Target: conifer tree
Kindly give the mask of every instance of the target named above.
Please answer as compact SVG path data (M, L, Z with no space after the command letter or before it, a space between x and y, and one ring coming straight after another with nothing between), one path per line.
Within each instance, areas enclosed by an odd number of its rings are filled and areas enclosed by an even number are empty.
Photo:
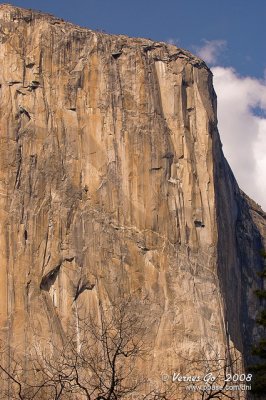
M266 395L266 291L265 287L266 273L266 253L264 250L260 253L264 260L264 267L263 271L259 274L263 280L262 288L255 291L262 304L262 310L257 319L257 323L263 328L263 332L262 336L258 342L253 349L253 355L258 356L258 362L250 367L251 371L253 372L252 389L257 398L264 398L260 396Z

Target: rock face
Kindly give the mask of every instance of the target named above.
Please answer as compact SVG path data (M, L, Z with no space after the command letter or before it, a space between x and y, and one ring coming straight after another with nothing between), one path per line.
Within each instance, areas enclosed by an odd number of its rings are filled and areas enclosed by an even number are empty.
M63 335L78 309L97 310L99 301L108 304L130 293L148 306L156 322L149 333L154 355L148 369L157 376L179 365L175 349L185 355L193 355L199 347L208 343L223 345L229 340L245 357L256 329L254 320L258 304L253 292L260 283L256 272L262 268L259 252L265 232L265 213L241 192L224 158L217 129L216 98L212 85L212 74L202 60L174 46L148 40L109 35L80 28L47 15L1 4L0 9L0 202L0 245L1 263L0 318L1 334L10 346L26 350L38 333L48 338L52 335Z

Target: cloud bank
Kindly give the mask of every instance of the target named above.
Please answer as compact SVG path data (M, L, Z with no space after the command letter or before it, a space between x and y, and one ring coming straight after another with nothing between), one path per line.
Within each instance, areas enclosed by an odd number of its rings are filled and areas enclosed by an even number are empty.
M207 41L209 40L204 40L204 45L200 47L196 47L196 52L199 57L203 59L206 63L211 64L213 65L217 63L219 55L225 50L227 44L225 40L215 40Z
M168 43L172 45L179 46L180 44L180 40L177 38L169 38L165 41Z
M224 153L235 175L240 187L251 197L266 210L266 186L265 182L266 168L266 83L255 78L239 76L233 68L226 68L217 66L211 69L214 75L214 87L216 91L218 99L218 125L223 145Z

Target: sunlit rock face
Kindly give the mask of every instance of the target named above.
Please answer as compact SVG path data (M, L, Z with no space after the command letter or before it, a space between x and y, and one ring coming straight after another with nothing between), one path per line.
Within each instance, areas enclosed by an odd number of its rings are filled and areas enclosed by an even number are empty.
M78 312L97 312L99 302L109 304L131 294L153 319L150 329L151 356L147 362L150 373L159 380L162 371L170 371L179 365L178 354L194 357L199 348L209 344L221 346L231 343L243 354L256 331L254 323L257 300L253 293L260 281L256 273L261 267L260 252L266 214L241 193L223 156L217 126L215 93L212 86L212 75L204 62L182 49L149 40L110 35L81 28L46 15L5 5L0 5L0 108L0 250L1 254L0 285L0 314L1 334L8 344L25 352L41 336L47 339L64 336Z

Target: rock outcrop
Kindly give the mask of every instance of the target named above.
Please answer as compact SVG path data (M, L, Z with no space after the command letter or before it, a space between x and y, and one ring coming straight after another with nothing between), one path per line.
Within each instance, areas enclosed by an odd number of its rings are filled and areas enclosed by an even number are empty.
M217 127L216 97L212 84L212 74L204 62L186 51L164 43L149 40L110 35L78 27L48 15L1 4L0 11L0 238L1 267L0 272L0 317L1 337L11 346L25 352L40 333L45 338L63 335L78 309L97 311L99 301L108 305L129 293L136 297L154 320L150 333L153 356L148 365L151 374L159 378L162 372L171 371L178 366L178 354L193 357L199 348L208 344L225 346L229 340L247 361L252 336L256 335L255 315L258 305L254 290L261 283L257 273L262 267L259 253L265 232L265 214L241 192L223 155Z

